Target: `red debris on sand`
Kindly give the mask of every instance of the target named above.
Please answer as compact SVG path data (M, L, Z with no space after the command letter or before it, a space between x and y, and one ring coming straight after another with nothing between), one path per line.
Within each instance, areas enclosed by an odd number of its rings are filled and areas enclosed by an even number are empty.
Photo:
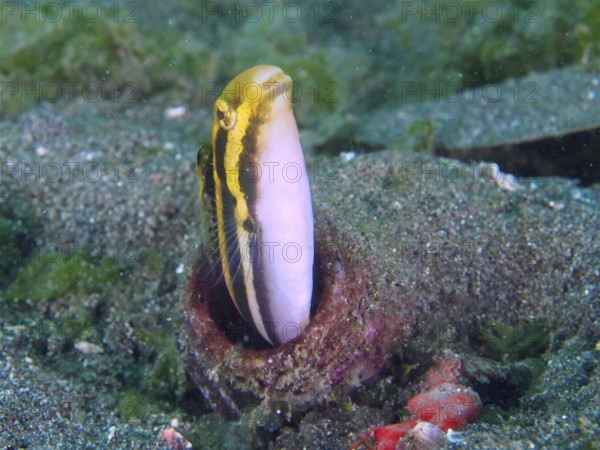
M462 363L459 359L454 357L450 358L446 357L441 357L437 362L435 367L428 371L427 376L428 387L433 387L442 383L460 383L464 376L464 372Z
M463 385L452 383L441 383L425 392L418 394L408 401L407 408L410 412L422 420L429 422L437 426L444 431L451 429L457 429L464 428L467 424L475 421L481 410L481 402L478 395L471 389Z
M373 431L373 434L377 443L377 450L396 450L396 444L400 438L404 437L408 432L416 426L419 421L419 419L415 417L404 422L377 428Z
M416 395L408 401L407 409L415 416L404 422L373 429L373 436L377 444L376 450L395 450L408 448L411 443L420 442L419 448L435 449L443 447L441 435L451 429L460 429L475 421L481 412L482 404L478 394L470 388L462 384L463 372L462 365L459 359L455 357L442 357L432 369L427 374L427 390ZM423 422L427 422L433 426L418 426Z

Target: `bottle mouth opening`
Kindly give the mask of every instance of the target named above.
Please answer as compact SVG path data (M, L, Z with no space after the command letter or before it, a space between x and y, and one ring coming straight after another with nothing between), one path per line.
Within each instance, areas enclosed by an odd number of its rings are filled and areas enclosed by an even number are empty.
M254 326L243 319L237 310L227 289L223 282L215 282L212 274L202 270L206 265L201 263L197 276L206 280L208 290L206 298L209 315L219 329L231 344L244 349L261 350L275 348L264 339ZM317 252L313 269L313 288L311 304L311 319L313 318L318 308L323 290L323 271L320 265L320 259ZM297 339L301 337L298 327L289 326L289 332Z
M295 343L302 339L310 328L324 298L325 286L336 280L327 280L328 276L326 266L336 266L336 273L342 274L341 258L335 249L330 245L315 241L315 260L313 266L313 288L311 304L310 322L304 331L299 335L299 330L295 327L289 330L295 338L286 343L275 347L265 340L253 325L244 320L237 310L223 281L219 279L211 265L204 255L197 259L188 287L187 310L189 322L197 337L201 338L207 344L218 347L235 347L241 350L266 351L276 351L281 348Z
M275 347L269 344L241 318L231 300L225 287L216 285L208 269L207 260L199 256L191 266L192 273L183 292L187 321L178 336L179 352L189 374L213 408L227 418L238 418L245 406L267 399L280 400L303 406L317 402L337 389L341 392L350 391L376 375L390 358L392 350L402 340L397 328L410 321L410 317L406 314L405 301L386 280L377 260L356 245L351 236L338 229L333 221L326 218L317 223L315 230L315 274L310 322L296 339Z

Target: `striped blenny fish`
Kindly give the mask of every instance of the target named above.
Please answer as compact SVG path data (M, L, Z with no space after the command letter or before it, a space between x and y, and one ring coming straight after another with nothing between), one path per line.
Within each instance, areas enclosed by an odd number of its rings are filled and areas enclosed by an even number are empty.
M205 244L216 255L214 259L222 272L222 278L239 313L272 345L280 345L297 337L309 322L313 279L313 213L308 175L291 104L291 78L278 67L262 65L247 69L232 80L215 102L211 145L202 147L198 153L198 174Z

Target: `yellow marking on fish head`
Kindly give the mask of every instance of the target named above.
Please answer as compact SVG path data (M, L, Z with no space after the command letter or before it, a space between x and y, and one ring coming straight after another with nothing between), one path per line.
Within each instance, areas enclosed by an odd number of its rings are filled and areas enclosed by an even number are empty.
M261 126L269 122L272 114L281 113L280 108L285 108L291 115L291 101L281 101L281 97L291 88L292 79L276 66L260 65L247 70L236 77L228 84L215 103L215 119L213 125L213 146L219 129L227 130L227 147L224 157L227 186L236 200L235 218L240 228L252 224L251 229L255 227L254 219L249 211L246 197L242 191L241 184L245 181L251 183L255 181L252 171L256 169L260 148L258 144ZM244 180L239 180L242 172Z

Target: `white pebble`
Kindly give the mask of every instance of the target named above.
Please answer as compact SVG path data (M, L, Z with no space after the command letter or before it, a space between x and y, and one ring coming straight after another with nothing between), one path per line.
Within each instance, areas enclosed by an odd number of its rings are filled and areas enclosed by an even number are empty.
M340 155L340 159L341 157L342 161L347 162L351 161L356 157L356 153L354 152L341 152Z
M173 119L181 117L186 113L186 110L185 106L178 106L174 107L169 107L165 109L165 117L168 119Z
M87 341L80 341L76 343L75 342L74 346L76 349L85 354L95 354L102 353L103 349L99 346L95 344L91 343Z

